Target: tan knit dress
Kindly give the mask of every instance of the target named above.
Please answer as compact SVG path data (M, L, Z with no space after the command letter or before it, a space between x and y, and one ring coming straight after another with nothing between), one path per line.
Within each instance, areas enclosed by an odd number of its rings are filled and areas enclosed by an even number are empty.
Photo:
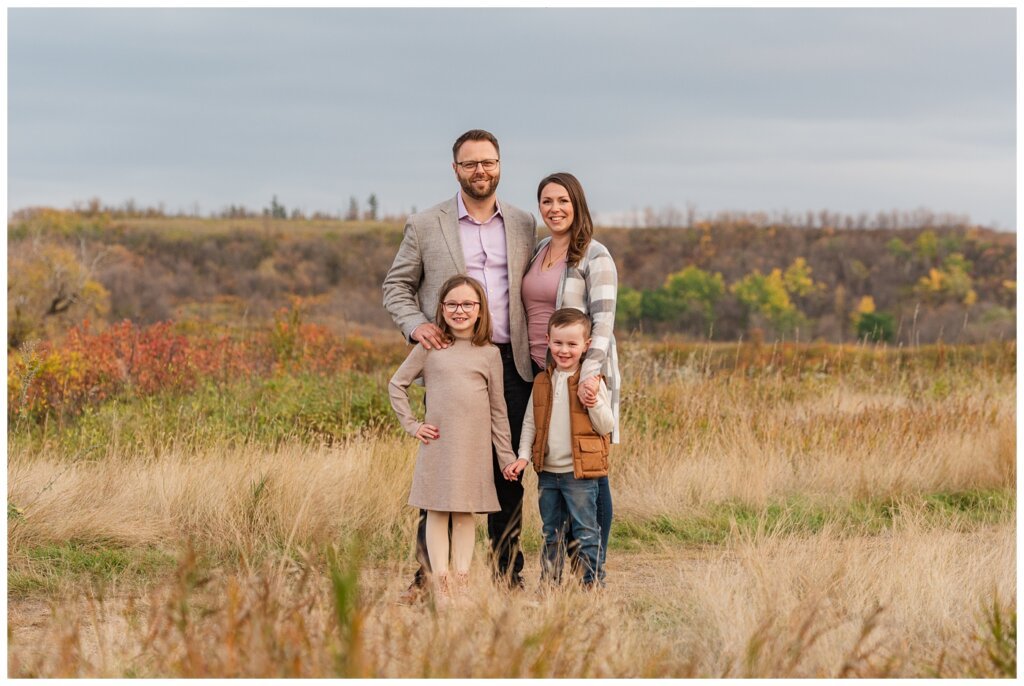
M423 376L426 392L426 422L439 428L440 438L419 447L408 504L417 508L440 511L485 513L501 511L495 490L491 448L492 442L497 449L500 466L504 467L516 459L512 449L506 405L503 394L503 369L499 350L493 345L476 346L467 340L456 339L448 348L427 350L417 344L389 382L389 392L392 406L405 430L413 436L422 424L413 414L409 402L407 388L417 378Z

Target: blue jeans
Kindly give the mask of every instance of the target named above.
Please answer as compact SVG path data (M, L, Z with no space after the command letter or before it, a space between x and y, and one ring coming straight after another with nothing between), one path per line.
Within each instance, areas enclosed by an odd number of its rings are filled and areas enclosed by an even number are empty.
M601 535L597 516L598 482L594 479L576 479L572 472L564 473L554 473L543 471L538 475L539 507L543 525L543 542L541 559L543 580L555 583L560 582L564 564L566 543L564 522L568 519L573 537L577 544L579 561L583 574L583 583L589 586L601 583Z
M612 500L608 477L604 476L595 479L598 485L597 512L597 519L600 531L600 554L599 581L604 582L606 575L605 565L613 513ZM577 545L571 530L571 524L567 519L564 524L565 528L566 546L574 571L578 562L576 557Z

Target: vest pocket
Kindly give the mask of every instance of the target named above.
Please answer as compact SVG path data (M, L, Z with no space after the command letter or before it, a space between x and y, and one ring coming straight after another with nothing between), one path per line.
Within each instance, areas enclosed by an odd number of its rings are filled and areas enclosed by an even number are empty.
M608 468L608 453L605 439L601 437L577 437L576 441L581 463L581 470L584 477L603 476L607 474Z

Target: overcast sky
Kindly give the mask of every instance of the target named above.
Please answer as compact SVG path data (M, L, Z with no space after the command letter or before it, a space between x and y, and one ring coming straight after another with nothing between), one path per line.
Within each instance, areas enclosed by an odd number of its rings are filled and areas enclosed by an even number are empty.
M8 210L38 204L65 207L98 195L106 204L135 203L210 212L235 203L262 209L275 193L285 207L337 212L375 192L383 210L394 213L428 207L456 193L450 151L454 138L470 127L495 132L502 146L501 198L535 212L535 184L547 173L566 169L581 178L592 210L603 217L637 208L696 205L697 210L874 212L921 208L968 215L976 222L1007 230L1016 229L1015 9L688 9L651 10L560 9L404 9L234 10L8 9Z

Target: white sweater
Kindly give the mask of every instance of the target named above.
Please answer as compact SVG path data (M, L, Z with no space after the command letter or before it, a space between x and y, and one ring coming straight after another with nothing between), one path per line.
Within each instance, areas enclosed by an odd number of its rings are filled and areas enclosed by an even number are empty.
M575 370L564 372L554 368L552 375L552 408L543 470L554 473L573 472L572 439L568 393L568 379L574 374ZM605 436L613 431L615 419L609 399L608 390L602 378L599 384L596 406L587 409L594 430ZM518 452L518 458L531 462L533 445L536 434L533 406L534 406L532 393L525 414Z

